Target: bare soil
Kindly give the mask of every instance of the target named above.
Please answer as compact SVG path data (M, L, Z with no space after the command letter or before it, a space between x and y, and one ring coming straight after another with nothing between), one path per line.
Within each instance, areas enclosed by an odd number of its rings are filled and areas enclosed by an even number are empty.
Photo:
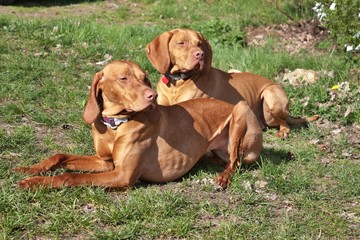
M86 15L90 15L96 13L103 13L112 12L117 10L121 4L125 4L126 0L109 0L101 2L97 2L96 4L81 4L82 0L74 1L72 0L73 4L63 4L51 1L34 1L18 0L13 4L9 6L0 6L0 14L12 15L14 16L28 18L28 17L35 18L61 18L65 16L69 16L73 15L77 16ZM15 7L24 7L29 9L31 11L26 11ZM31 9L38 7L47 7L41 9L33 10Z
M328 37L328 32L324 28L320 26L318 20L312 19L314 20L304 20L300 22L296 22L285 24L266 26L248 27L246 30L246 40L248 45L253 46L262 46L266 45L269 37L276 37L276 41L278 46L287 51L291 53L296 53L303 49L315 51L315 45Z

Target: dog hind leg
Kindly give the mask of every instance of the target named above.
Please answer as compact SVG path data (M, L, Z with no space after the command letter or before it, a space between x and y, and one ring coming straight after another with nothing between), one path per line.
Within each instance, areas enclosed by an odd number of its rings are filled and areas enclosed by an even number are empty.
M289 117L289 108L288 99L284 90L278 85L271 85L264 89L262 96L263 100L263 110L264 118L265 122L268 127L279 127L279 131L275 135L281 138L288 138L290 131L290 127L287 121Z
M223 189L230 185L231 181L231 177L235 174L236 170L243 164L249 164L254 163L258 159L260 151L262 150L262 131L256 117L247 104L243 100L233 107L232 117L230 121L229 132L229 140L228 151L230 155L230 161L227 165L225 170L216 178L216 183Z

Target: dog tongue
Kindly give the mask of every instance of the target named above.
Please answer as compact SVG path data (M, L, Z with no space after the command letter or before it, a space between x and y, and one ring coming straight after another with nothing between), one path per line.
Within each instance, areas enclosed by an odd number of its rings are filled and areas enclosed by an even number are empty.
M161 79L161 80L164 84L168 84L169 83L169 79L165 77L167 76L163 75Z

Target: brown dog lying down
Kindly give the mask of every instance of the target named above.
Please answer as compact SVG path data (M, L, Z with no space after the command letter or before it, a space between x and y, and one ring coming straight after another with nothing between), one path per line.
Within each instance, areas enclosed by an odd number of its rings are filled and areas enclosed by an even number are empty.
M59 188L63 186L93 185L114 188L132 187L139 179L152 182L167 182L177 179L187 173L205 153L211 150L221 151L227 155L228 164L225 171L218 176L216 182L224 189L230 182L230 177L241 163L252 163L256 161L262 148L262 132L255 116L244 101L239 102L236 106L214 99L198 99L184 102L171 106L156 106L156 92L152 90L150 84L145 74L138 65L127 61L114 61L108 65L94 76L88 100L84 113L84 120L92 126L92 133L96 152L95 156L79 156L67 154L56 154L30 167L18 167L17 171L32 174L37 174L53 170L60 167L72 170L88 171L97 173L66 173L55 176L38 176L26 178L18 183L22 188L32 188L36 186Z
M155 68L163 75L157 87L158 97L158 103L162 105L172 105L187 100L197 98L206 98L210 97L222 100L232 104L236 104L241 100L245 100L254 112L262 127L280 127L276 135L284 138L288 137L290 130L289 125L296 124L304 125L319 118L317 115L306 119L300 118L293 118L289 116L288 99L284 91L280 85L266 78L250 73L227 73L212 67L212 51L208 42L201 33L188 29L175 29L168 32L165 32L156 37L147 47L147 56Z

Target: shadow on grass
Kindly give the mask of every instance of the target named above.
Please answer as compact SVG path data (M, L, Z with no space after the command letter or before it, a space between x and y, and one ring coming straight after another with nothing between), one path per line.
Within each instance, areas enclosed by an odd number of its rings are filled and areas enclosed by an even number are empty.
M294 160L294 155L290 152L283 150L279 150L272 148L263 148L263 149L257 162L253 163L254 164L242 165L242 166L240 170L242 172L255 170L261 168L264 164L269 163L271 163L277 165L284 163L287 163L293 160Z
M186 174L179 178L171 182L177 183L198 175L202 173L203 172L207 174L220 174L225 169L226 165L226 163L212 154L210 153L209 153L204 156L196 163L194 167L189 170ZM140 188L144 187L145 188L149 186L157 185L158 186L162 186L167 184L169 183L154 183L142 181L140 181L133 187L136 188Z
M261 156L263 156L264 161L262 161L262 163L270 162L276 165L283 164L281 163L286 163L293 160L294 159L294 155L291 152L283 150L278 150L271 148L264 148L261 153ZM259 161L260 164L261 161Z
M203 156L195 166L187 173L183 176L176 180L171 182L181 182L193 176L196 176L204 172L211 175L217 175L221 173L226 168L226 163L217 157L210 153L206 154L208 155ZM278 150L271 148L264 148L261 153L261 157L256 163L247 165L242 165L240 172L250 171L255 170L259 168L263 165L269 162L274 163L272 164L278 165L283 163L287 163L293 160L294 158L292 153L284 150ZM142 187L146 187L154 185L154 183L148 182L139 181L134 188ZM161 186L168 183L157 183L155 184Z

